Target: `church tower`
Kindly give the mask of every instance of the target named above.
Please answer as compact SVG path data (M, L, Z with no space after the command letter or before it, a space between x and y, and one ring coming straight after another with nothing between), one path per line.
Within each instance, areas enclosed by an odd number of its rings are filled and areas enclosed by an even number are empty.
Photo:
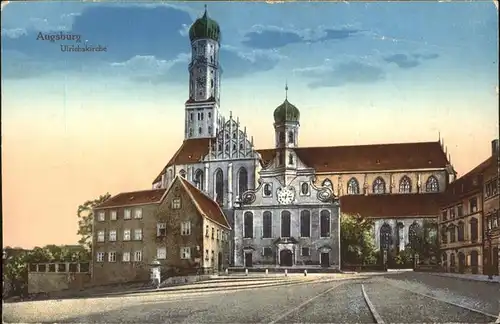
M292 104L288 101L288 87L286 84L285 91L285 101L274 110L275 145L277 154L277 166L279 169L283 169L286 183L296 175L297 161L296 155L293 149L298 147L298 140L300 112L297 107Z
M208 17L206 6L205 11L203 16L194 22L189 31L189 35L191 44L192 56L189 65L189 98L186 102L185 107L185 139L200 138L210 138L215 137L222 121L219 111L220 79L219 53L220 47L220 29L218 23Z

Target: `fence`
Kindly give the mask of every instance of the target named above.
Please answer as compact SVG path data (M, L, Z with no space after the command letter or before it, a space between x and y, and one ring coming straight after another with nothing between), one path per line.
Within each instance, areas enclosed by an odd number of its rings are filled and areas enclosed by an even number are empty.
M76 263L67 262L65 263L37 263L29 265L29 272L34 273L34 272L41 273L47 272L56 273L86 273L90 272L90 265L88 262Z

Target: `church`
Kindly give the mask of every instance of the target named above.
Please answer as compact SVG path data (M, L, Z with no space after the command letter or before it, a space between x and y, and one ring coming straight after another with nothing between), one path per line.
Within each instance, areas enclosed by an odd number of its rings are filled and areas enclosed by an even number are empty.
M394 247L403 249L409 241L410 232L422 226L424 220L435 221L439 214L438 197L456 175L440 139L428 142L320 147L300 147L300 110L289 101L286 88L283 102L275 108L272 118L270 109L269 122L274 128L275 144L273 148L257 149L252 137L231 112L226 119L220 106L221 73L219 59L221 32L218 23L209 17L206 8L203 16L196 20L189 30L192 54L188 67L189 77L189 96L185 104L184 139L180 146L153 181L152 190L167 189L178 175L219 204L231 227L229 264L233 267L279 267L312 266L340 269L340 218L343 213L356 214L375 220L374 239L378 248Z
M264 265L287 266L312 264L328 267L339 267L340 212L356 214L375 219L375 245L387 244L403 248L408 243L410 227L421 227L424 219L435 220L439 213L438 195L457 176L440 141L430 142L328 147L300 147L300 110L289 102L286 93L284 102L273 111L274 123L275 147L270 149L256 149L252 138L230 112L228 120L222 114L218 103L221 84L219 60L220 26L206 13L191 26L189 34L193 56L189 65L189 97L185 105L185 140L153 182L153 188L167 188L176 175L184 177L220 204L233 228L231 265L245 267Z

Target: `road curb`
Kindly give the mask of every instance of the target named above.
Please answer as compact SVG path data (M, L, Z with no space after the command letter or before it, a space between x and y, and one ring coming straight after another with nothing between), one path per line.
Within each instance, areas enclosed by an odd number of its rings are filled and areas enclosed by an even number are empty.
M480 282L492 284L490 283L499 284L500 284L500 279L484 280L479 280L471 278L462 277L456 276L450 276L441 274L433 273L427 273L435 276L449 278L461 280L476 282Z

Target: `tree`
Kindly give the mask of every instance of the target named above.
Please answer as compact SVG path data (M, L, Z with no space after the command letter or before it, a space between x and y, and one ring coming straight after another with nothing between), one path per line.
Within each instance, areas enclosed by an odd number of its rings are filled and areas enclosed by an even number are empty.
M108 193L100 196L96 199L92 200L88 200L78 207L77 214L79 219L78 222L78 226L79 228L77 234L81 236L81 237L78 243L85 247L89 250L91 250L92 238L92 229L94 216L93 213L93 208L99 205L111 197L112 196Z
M341 228L340 232L341 248L341 259L343 262L355 264L375 264L377 259L376 258L373 236L373 222L358 215L341 214Z

